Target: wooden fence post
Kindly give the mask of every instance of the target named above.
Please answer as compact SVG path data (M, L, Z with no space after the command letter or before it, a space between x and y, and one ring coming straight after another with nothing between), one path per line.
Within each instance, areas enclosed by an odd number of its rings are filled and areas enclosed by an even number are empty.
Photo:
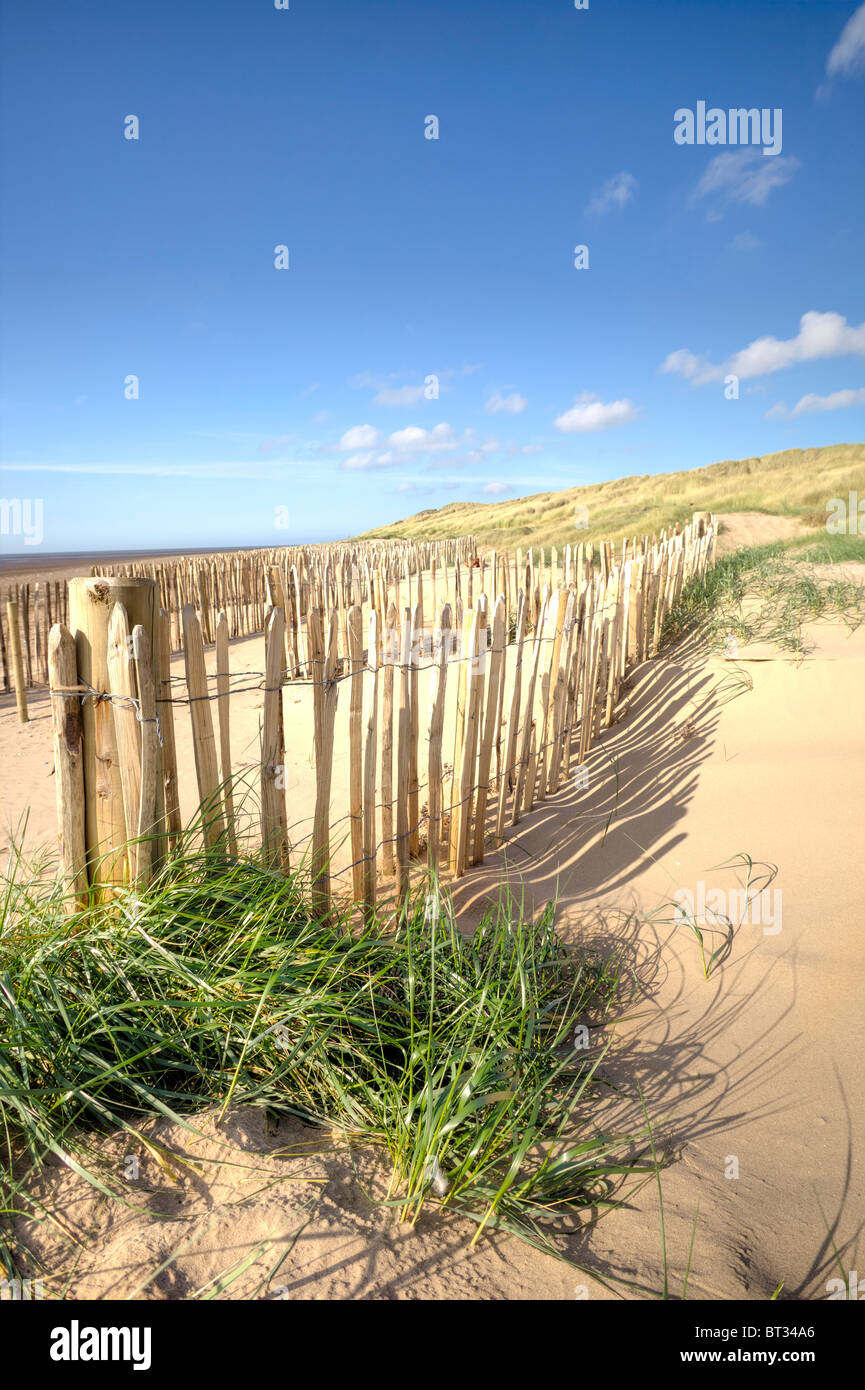
M18 719L20 723L29 722L22 652L18 601L9 599L7 603L7 614Z
M338 612L332 608L326 638L320 610L311 606L307 615L311 662L315 673L313 688L314 694L316 793L313 827L311 865L313 899L318 911L325 916L329 915L331 906L330 841L330 802L333 756L333 734L338 696L336 673L338 637Z
M507 798L514 785L517 770L515 766L521 695L523 650L526 622L527 602L525 590L520 589L518 593L518 604L515 635L516 649L514 676L503 761L499 774L498 803L496 829L496 845L503 844Z
M79 682L96 692L82 701L83 747L86 845L91 882L108 892L110 885L133 879L125 850L127 829L112 702L107 697L111 689L108 665L109 619L115 602L121 603L132 626L141 625L151 639L151 653L158 622L158 591L154 579L135 577L72 578L69 587L69 626L75 641Z
M429 737L429 812L428 857L431 872L437 877L439 872L442 836L442 804L443 792L442 747L448 661L451 636L451 607L446 603L442 606L438 633L434 636L436 643L430 698Z
M158 619L159 651L159 682L156 703L162 737L162 772L166 827L169 846L174 844L181 832L182 825L180 812L174 723L170 671L170 621L168 613L162 609Z
M136 883L140 887L146 887L160 858L159 841L158 788L159 770L159 741L156 715L153 653L148 632L139 624L133 628L131 639L137 689L141 758L140 781L140 796L136 834L138 838Z
M478 788L476 802L472 862L478 864L483 862L484 852L485 824L493 744L500 718L500 688L503 682L503 666L506 634L505 629L506 612L504 595L500 595L496 602L492 626L492 646L489 659L489 675L486 708L482 731L479 720L480 750L478 764ZM483 637L485 642L487 632L484 628Z
M281 711L285 631L285 613L282 607L272 609L265 631L265 681L261 749L261 814L262 848L265 861L273 867L287 871L289 861L285 788L285 753L283 723ZM223 777L225 773L225 758L223 754Z
M183 644L197 781L205 846L212 849L221 841L224 830L220 806L218 767L204 656L204 646L200 624L193 605L188 603L183 610Z
M356 902L362 899L364 887L363 838L363 749L362 734L363 664L362 613L359 604L353 603L344 618L343 632L347 635L350 674L349 743L349 809L353 891Z
M403 614L400 660L400 677L397 734L397 772L396 776L397 826L396 850L398 883L398 897L401 904L405 901L409 890L409 827L408 788L410 757L409 746L411 733L410 712L411 624L411 609L406 607Z
M378 682L378 616L374 607L369 616L364 722L365 734L363 772L363 852L364 858L362 892L367 921L371 920L374 913L376 898L376 825L375 806L377 730Z
M74 638L64 626L56 623L51 629L48 641L49 684L51 692L59 846L62 876L70 910L87 904L88 881L86 865L85 821L81 703L79 693L61 694L59 690L77 687L78 679Z
M395 668L398 658L397 612L393 602L387 608L386 632L383 646L384 684L381 758L383 869L385 874L393 874L395 870L394 849L393 745L394 686Z
M141 727L137 717L135 701L137 696L131 637L126 610L122 603L117 602L112 607L109 625L107 654L114 725L122 790L130 883L138 883L141 846L136 843L141 799Z

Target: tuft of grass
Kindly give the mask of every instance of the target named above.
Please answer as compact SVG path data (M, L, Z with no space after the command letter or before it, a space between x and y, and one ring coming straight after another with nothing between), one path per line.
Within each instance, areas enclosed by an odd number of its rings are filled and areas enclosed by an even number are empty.
M106 1131L136 1130L151 1116L166 1116L194 1128L194 1112L208 1105L248 1104L294 1115L347 1141L377 1144L392 1167L388 1202L413 1222L427 1203L450 1207L477 1222L477 1232L500 1226L548 1249L561 1217L610 1209L623 1176L641 1169L624 1156L633 1137L598 1133L591 1121L603 1051L574 1047L576 1023L597 1026L616 999L619 969L615 960L592 960L559 940L550 909L532 923L504 893L470 939L462 936L435 882L409 900L390 935L376 921L352 930L348 917L323 920L310 905L308 882L298 874L278 874L256 859L232 860L186 846L162 868L145 896L120 888L110 902L66 916L60 891L43 875L29 876L15 857L2 885L0 936L0 1241L7 1270L15 1266L13 1221L16 1214L38 1215L27 1184L52 1153L108 1196L128 1201L128 1191L100 1165L98 1140Z
M837 578L815 570L816 562L797 558L780 543L740 550L719 560L703 577L692 580L684 588L678 602L665 621L661 641L662 650L687 635L696 634L713 650L723 650L731 637L742 643L761 641L770 642L782 650L801 655L808 649L803 626L817 620L840 619L851 631L865 621L865 586L845 576L843 571Z

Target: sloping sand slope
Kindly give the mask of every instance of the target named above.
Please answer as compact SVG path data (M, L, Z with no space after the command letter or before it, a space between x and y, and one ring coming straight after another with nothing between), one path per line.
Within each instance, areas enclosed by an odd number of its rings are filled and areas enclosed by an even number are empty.
M846 1270L862 1269L858 1243L865 1200L861 1145L865 1101L863 1001L865 633L822 624L809 632L815 651L803 661L744 649L734 664L687 647L632 673L627 712L591 752L588 792L570 787L524 820L506 846L455 886L455 903L467 930L498 889L505 868L533 911L557 895L561 930L573 939L623 945L633 976L633 997L615 1029L603 1073L623 1089L599 1110L598 1126L630 1131L642 1125L641 1087L658 1148L674 1160L662 1174L672 1294L680 1295L693 1221L699 1204L689 1298L768 1297L783 1279L783 1297L826 1298L826 1281L839 1275L830 1248L834 1241ZM41 1185L47 1203L85 1242L72 1290L117 1298L144 1280L189 1236L193 1247L142 1296L183 1297L272 1240L223 1296L358 1298L572 1298L581 1283L595 1299L616 1296L607 1288L533 1250L494 1235L469 1254L470 1227L450 1217L425 1216L413 1235L363 1195L367 1180L380 1193L383 1177L370 1154L358 1156L361 1183L344 1153L302 1162L273 1155L311 1132L286 1122L268 1139L261 1115L232 1114L225 1135L280 1182L240 1169L178 1170L178 1186L149 1158L130 1197L149 1187L145 1215L107 1209L65 1168L48 1169ZM621 1210L567 1243L568 1254L608 1278L634 1281L626 1297L660 1291L663 1276L656 1187L649 1183ZM745 854L753 859L752 880L777 865L760 913L731 904L735 930L726 956L704 980L697 938L665 908L677 888L730 890L747 882ZM31 801L33 836L53 835L50 732L44 716L21 734L7 701L0 723L3 766L19 769L4 803ZM72 1258L44 1226L29 1233L59 1276ZM188 1136L158 1129L163 1144L195 1154ZM314 1186L322 1196L290 1250ZM287 1256L267 1287L258 1287L282 1252ZM216 1147L199 1143L198 1157L215 1158ZM286 1178L324 1178L324 1186Z

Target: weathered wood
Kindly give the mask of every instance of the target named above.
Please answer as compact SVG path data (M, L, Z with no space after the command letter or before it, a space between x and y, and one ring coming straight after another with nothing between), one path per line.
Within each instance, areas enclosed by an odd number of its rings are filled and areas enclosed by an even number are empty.
M162 738L162 756L161 760L166 828L169 846L173 845L180 834L182 825L180 809L174 722L170 670L170 625L168 613L162 608L158 620L158 634L160 657L159 667L160 671L156 708L159 719Z
M126 610L123 604L118 602L113 605L109 622L107 658L118 761L122 788L129 881L136 885L139 881L139 859L143 848L137 843L141 794L141 730L136 710L137 690L131 638ZM147 871L147 859L145 855L145 876Z
M157 727L153 662L150 639L145 629L139 624L133 628L131 636L135 675L139 704L139 729L141 754L140 777L140 795L136 833L138 838L136 884L140 889L147 886L159 857L158 833L159 825L157 788L159 775L159 740Z
M529 781L532 752L532 735L534 727L534 701L543 643L542 639L547 607L547 597L545 593L541 603L541 608L534 634L531 669L526 695L519 754L511 823L517 825L522 811L531 809L534 788Z
M29 722L29 718L26 691L26 682L23 663L19 611L19 603L15 600L7 600L7 618L9 633L9 643L11 650L13 676L16 699L17 713L19 722Z
M215 633L217 678L216 683L222 793L226 819L227 840L230 854L237 855L237 846L233 794L232 767L230 740L230 682L228 620L224 610L220 610L217 619ZM266 685L270 687L270 679L266 679ZM265 708L267 704L267 691L265 697Z
M508 795L514 786L517 774L516 756L521 696L523 651L526 621L527 603L525 591L520 589L518 595L518 604L516 621L514 674L507 726L507 735L499 778L496 830L496 842L499 846L504 840L505 819Z
M194 607L188 603L183 610L183 636L185 668L193 739L193 746L199 797L199 805L204 843L209 849L217 846L222 839L224 832L219 791L219 779L216 750L209 699L202 632Z
M488 655L489 663L489 676L483 729L479 728L480 738L480 749L478 763L478 787L476 799L472 863L482 863L484 855L485 823L493 745L500 722L500 694L506 637L505 626L506 615L504 595L500 595L496 603L492 626L492 646Z
M70 688L78 684L75 644L71 634L63 625L55 624L49 633L48 648L49 685L52 692L51 700L54 746L55 782L61 877L68 912L87 904L88 880L86 861L83 755L83 731L80 696L76 694L57 694L57 688Z
M411 609L406 607L403 613L401 640L397 732L397 760L396 783L397 819L396 851L399 901L403 903L409 892L409 821L408 798L410 723L411 618Z
M332 608L326 634L320 610L314 607L307 614L311 661L317 674L313 687L314 698L316 797L313 821L311 864L313 899L318 911L327 917L331 906L331 881L329 832L333 750L333 735L339 688L336 679L338 632L338 614Z
M383 652L384 676L382 723L382 741L381 758L383 869L385 874L395 873L394 839L393 751L394 737L394 691L395 669L398 662L399 648L396 606L391 602L387 611L387 620Z
M451 607L446 603L442 606L438 631L435 635L434 664L431 683L429 727L429 810L428 855L430 870L434 875L438 875L441 855L443 790L442 747L449 651L451 636Z
M419 670L421 656L423 629L423 614L422 601L418 601L414 606L412 617L411 648L411 661L409 691L408 805L409 835L409 854L414 860L419 854L420 831L419 794ZM417 576L417 593L422 594L420 570Z
M355 900L362 900L364 885L363 842L363 747L362 724L363 689L363 652L362 615L360 606L354 602L347 613L346 624L350 673L349 740L349 803L352 879Z
M376 901L376 827L375 804L378 692L378 616L374 608L369 617L364 719L363 784L363 874L362 893L367 919L371 920Z
M289 852L285 787L285 761L284 728L281 715L285 625L284 608L278 607L271 611L265 634L265 681L261 745L261 824L262 850L265 861L274 868L285 870L289 867ZM223 755L223 780L225 775L225 755Z

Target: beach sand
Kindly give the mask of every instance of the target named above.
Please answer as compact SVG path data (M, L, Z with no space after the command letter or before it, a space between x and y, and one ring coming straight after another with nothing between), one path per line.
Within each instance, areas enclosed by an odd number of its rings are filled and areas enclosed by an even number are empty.
M632 984L624 1014L607 1029L603 1075L619 1088L597 1107L598 1128L634 1133L650 1118L657 1152L670 1160L661 1173L670 1293L680 1298L693 1233L689 1299L768 1298L783 1281L782 1298L820 1299L840 1270L862 1269L859 1235L865 1201L861 1130L865 1113L863 915L865 896L865 630L822 622L805 630L811 652L800 660L767 649L742 647L735 662L708 655L689 642L631 671L619 720L592 748L588 791L569 786L537 808L452 889L462 928L469 930L500 890L503 873L533 913L555 898L558 928L569 941L624 950ZM289 1158L279 1152L320 1135L288 1120L268 1135L262 1114L239 1109L218 1133L207 1115L201 1139L161 1121L147 1131L199 1167L175 1163L173 1179L149 1156L129 1192L142 1211L107 1205L63 1165L45 1168L39 1193L69 1232L86 1238L83 1254L55 1227L23 1223L22 1231L58 1281L74 1260L73 1296L181 1298L270 1241L226 1292L226 1297L408 1299L635 1298L660 1294L664 1277L658 1194L654 1179L633 1193L627 1206L573 1232L560 1246L571 1266L493 1232L471 1250L469 1223L430 1210L413 1231L364 1194L383 1191L384 1167L373 1150ZM28 845L53 840L54 798L47 698L33 698L31 725L18 726L11 697L0 700L3 829L29 803ZM696 936L673 918L672 894L690 888L698 905L702 894L722 889L733 927L727 952L705 980ZM311 806L313 779L308 698L286 687L285 712L292 815ZM256 691L232 699L232 744L236 763L255 762L261 695ZM184 811L190 814L195 798L187 709L179 707L177 725ZM347 780L347 701L341 698L335 745L334 817ZM263 638L232 643L232 669L262 670ZM189 1246L151 1285L147 1278L184 1242ZM730 897L750 881L760 906ZM118 1161L131 1150L128 1136L116 1140Z

